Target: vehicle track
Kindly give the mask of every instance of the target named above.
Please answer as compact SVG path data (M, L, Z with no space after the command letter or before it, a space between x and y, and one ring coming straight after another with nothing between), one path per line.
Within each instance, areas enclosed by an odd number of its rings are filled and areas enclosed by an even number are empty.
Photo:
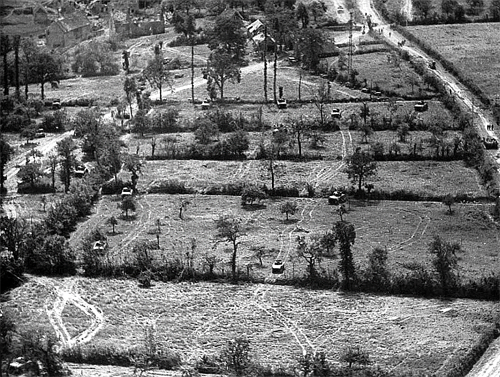
M35 282L47 288L52 294L47 299L45 305L46 313L59 341L58 350L66 349L70 349L74 347L91 341L104 325L104 316L100 309L84 300L75 290L75 286L78 282L75 278L67 279L63 286L58 286L48 279L43 277L36 277ZM91 323L86 329L75 336L70 336L61 316L63 311L68 303L71 303L92 319ZM55 298L51 297L55 294Z

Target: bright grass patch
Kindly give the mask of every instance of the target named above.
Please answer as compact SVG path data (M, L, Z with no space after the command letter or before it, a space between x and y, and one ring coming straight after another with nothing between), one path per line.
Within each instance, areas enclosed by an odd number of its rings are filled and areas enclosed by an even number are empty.
M246 336L251 341L253 358L266 365L295 367L297 358L304 352L325 351L329 362L337 363L343 350L348 346L361 346L369 352L371 360L382 367L430 373L436 372L445 362L463 355L479 338L479 332L491 326L496 303L465 300L443 301L435 299L429 300L406 297L376 296L361 294L345 294L329 291L314 291L276 285L232 285L205 283L156 283L149 289L140 289L135 281L90 279L77 278L74 290L88 302L101 310L105 319L104 326L87 346L109 346L124 349L141 347L144 342L144 330L152 325L159 344L181 355L183 362L193 363L204 355L217 355L228 340L238 336ZM18 326L50 331L50 325L44 313L44 304L50 308L53 303L49 288L41 288L34 276L25 285L12 291L10 301L3 306L12 310L15 314L30 313L29 317L19 315ZM62 322L69 327L80 320L81 313L71 308L71 315ZM51 279L54 286L65 287L72 279Z
M276 258L285 260L286 267L283 278L296 278L304 275L306 271L305 261L295 258L296 240L297 235L308 237L328 231L339 218L335 211L336 207L327 204L327 199L291 199L297 202L299 210L287 223L279 207L286 199L270 199L265 201L265 207L260 209L242 208L239 197L192 195L150 195L137 196L138 208L135 221L120 219L116 228L117 234L111 234L111 228L105 221L112 215L118 218L121 212L115 207L119 199L104 197L98 204L97 211L86 223L82 223L70 238L70 244L78 250L82 240L91 230L99 228L108 233L109 249L105 259L118 264L136 257L131 251L135 242L147 240L156 243L155 229L156 220L161 219L160 250L152 250L151 255L159 263L165 258L185 259L186 252L191 250L192 240L195 239L194 264L202 272L204 255L214 253L222 259L215 270L229 272L229 244L215 244L215 220L221 215L229 213L241 219L245 229L238 255L238 267L245 275L248 267L252 276L263 278L269 274L271 265ZM447 213L448 208L441 203L397 202L386 201L372 202L352 201L344 218L356 226L356 242L352 249L356 265L364 266L371 251L376 247L386 248L389 252L388 265L393 272L408 272L404 266L408 263L420 263L432 270L431 259L428 248L435 234L450 242L458 242L466 252L460 256L458 273L464 281L497 272L500 244L498 228L485 213L491 205L455 204L453 216ZM324 258L320 268L327 276L337 268L338 258ZM262 268L252 250L252 246L263 246L276 251L264 256ZM181 221L178 216L180 203L182 199L190 201Z

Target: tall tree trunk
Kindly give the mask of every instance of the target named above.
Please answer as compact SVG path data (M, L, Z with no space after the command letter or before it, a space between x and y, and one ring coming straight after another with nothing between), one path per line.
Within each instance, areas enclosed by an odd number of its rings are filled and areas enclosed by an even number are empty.
M8 69L8 61L7 57L9 48L9 37L5 35L6 36L2 35L2 42L1 40L2 46L3 63L4 69L3 68L4 73L4 78L3 76L4 82L4 95L8 96L9 94L9 90Z
M160 104L162 101L162 85L160 80L159 88L160 100Z
M236 280L236 264L237 248L238 244L237 246L236 242L233 242L233 246L232 263L232 274L233 280Z
M274 67L273 88L274 102L277 103L277 94L276 90L277 78L277 44L275 44L274 59Z
M43 101L45 97L44 96L44 86L45 82L43 80L41 83L41 98Z
M27 101L28 99L28 95L29 89L28 85L29 77L29 71L28 64L26 61L26 65L24 71L24 79L25 93L25 97Z
M298 98L300 102L301 100L301 89L302 79L303 75L302 70L303 69L299 68L299 79L298 94Z
M194 36L191 36L191 88L192 104L194 105L195 100L194 83Z
M264 96L266 104L268 102L267 83L267 35L267 25L265 25L264 32L264 50L263 54L264 60Z
M18 35L14 36L14 43L15 63L15 78L16 96L18 100L20 97L20 79L19 74L20 76L19 67L19 55L20 41L20 37L21 36Z

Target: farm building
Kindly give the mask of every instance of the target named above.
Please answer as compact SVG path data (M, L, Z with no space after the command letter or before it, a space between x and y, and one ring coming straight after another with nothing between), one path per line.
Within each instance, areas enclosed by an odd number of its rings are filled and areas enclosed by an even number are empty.
M47 28L46 33L47 46L50 48L65 47L71 46L90 37L92 27L91 23L83 13L76 11L72 13L60 18L55 21Z

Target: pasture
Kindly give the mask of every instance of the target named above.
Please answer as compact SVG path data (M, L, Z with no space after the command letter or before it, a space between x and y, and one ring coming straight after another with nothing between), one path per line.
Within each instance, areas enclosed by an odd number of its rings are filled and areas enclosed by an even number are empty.
M239 248L238 265L244 274L249 267L251 275L262 278L269 274L271 265L275 258L284 259L286 264L285 278L299 277L305 273L306 262L296 257L296 236L310 236L328 231L339 218L335 211L337 207L328 205L326 199L293 198L298 205L298 212L287 221L279 206L288 199L270 199L263 201L264 206L241 207L239 197L195 195L167 195L151 194L137 196L137 212L127 220L117 207L120 198L103 197L96 207L96 212L85 223L81 223L70 239L71 246L78 250L89 231L100 229L108 234L109 250L104 258L117 264L135 257L131 251L134 244L140 241L156 241L157 220L160 222L159 249L150 251L156 261L161 262L164 258L184 260L188 251L194 255L194 265L203 270L204 257L211 254L219 256L220 262L215 269L229 271L229 255L226 251L231 245L215 242L216 227L214 222L220 215L229 214L241 219L243 228L242 243ZM500 240L498 226L486 215L489 205L471 204L455 204L452 215L447 213L448 208L441 203L374 201L366 202L352 200L344 219L354 224L357 236L353 249L354 260L358 267L366 266L368 255L375 247L387 248L389 255L388 265L392 271L404 272L407 263L420 263L432 269L428 246L435 234L448 241L459 243L465 251L459 258L459 275L465 280L494 272L499 262ZM326 257L320 265L327 275L337 268L338 261L336 257ZM263 246L271 251L264 256L262 267L254 255L253 246ZM106 221L112 215L119 219L115 235ZM181 220L179 214L181 199L190 202Z
M435 50L440 52L444 57L455 65L465 76L469 77L493 99L497 96L500 83L500 77L498 73L498 62L500 58L500 51L498 47L500 44L500 36L498 23L477 23L473 24L459 24L443 25L421 26L412 26L407 29L422 40L427 41L432 40L432 45Z
M207 283L156 283L149 289L140 289L136 282L128 280L107 280L78 278L50 279L32 277L27 283L11 292L11 299L3 306L17 315L18 327L29 331L38 330L53 331L45 313L58 303L58 295L62 294L70 300L61 310L59 326L64 325L70 337L80 333L89 323L90 317L71 303L72 298L82 298L103 313L104 321L100 330L90 342L82 347L105 346L124 350L143 347L146 329L152 329L160 348L177 352L185 363L193 363L204 355L217 355L228 340L238 336L247 336L251 343L253 357L264 365L297 367L296 359L304 352L325 351L328 361L337 364L343 351L349 346L359 346L368 351L373 364L399 371L435 373L465 353L479 338L479 332L491 326L494 316L498 311L496 303L464 300L445 301L402 297L377 296L361 294L346 294L330 291L314 291L278 285L234 285Z

